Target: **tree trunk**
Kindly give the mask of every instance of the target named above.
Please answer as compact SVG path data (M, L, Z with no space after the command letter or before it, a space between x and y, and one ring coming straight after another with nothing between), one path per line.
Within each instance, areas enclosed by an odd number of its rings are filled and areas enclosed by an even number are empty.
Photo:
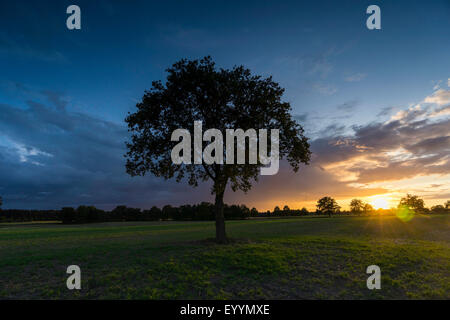
M220 193L216 193L215 201L215 205L216 227L216 242L220 244L224 244L228 243L228 240L226 236L225 227L225 222L223 208L224 210L224 201L223 203L224 192L218 192Z

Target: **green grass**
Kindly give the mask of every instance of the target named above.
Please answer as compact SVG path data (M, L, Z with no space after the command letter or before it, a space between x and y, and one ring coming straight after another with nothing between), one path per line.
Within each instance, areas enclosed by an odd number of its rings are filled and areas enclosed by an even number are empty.
M450 299L450 216L435 216L429 217L419 216L408 222L403 222L395 217L360 217L261 219L227 222L227 233L234 240L232 245L221 246L205 240L214 236L214 222L163 222L109 223L69 226L54 224L0 224L0 299L53 299L326 299ZM66 267L73 264L80 265L82 272L82 291L66 289ZM368 290L366 286L366 267L373 264L381 266L381 290Z

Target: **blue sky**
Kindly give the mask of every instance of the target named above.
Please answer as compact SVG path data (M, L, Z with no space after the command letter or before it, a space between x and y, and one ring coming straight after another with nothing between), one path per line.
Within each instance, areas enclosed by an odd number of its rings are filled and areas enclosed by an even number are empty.
M206 187L195 190L151 177L131 179L125 175L121 155L127 135L123 120L153 81L165 78L165 69L180 58L199 58L210 54L220 66L229 67L242 64L259 74L272 75L286 90L285 99L292 104L293 114L304 126L308 135L319 146L322 139L357 139L355 126L383 125L399 112L406 112L434 95L438 103L421 107L438 109L447 106L448 84L450 73L450 3L446 1L166 1L19 1L0 3L0 110L3 114L0 123L0 192L7 207L22 207L52 208L64 205L93 204L106 208L119 204L142 206L194 200L210 200ZM274 186L276 178L263 183L262 189L249 195L229 195L229 201L250 203L264 210L277 201L309 206L313 198L324 192L334 193L321 187L304 189L293 182L292 188L298 192L281 194L269 204L260 200L263 188ZM337 188L362 185L358 178L350 183L332 171L337 162L320 162L322 154L317 151L317 168L325 169ZM82 29L70 31L65 27L66 7L71 4L80 5L82 17ZM371 3L381 7L381 30L367 30L365 23L368 15L364 12ZM400 186L385 185L382 181L373 181L363 187L372 190L359 196L395 190L403 192ZM428 193L419 183L417 191L434 202L442 199ZM441 184L448 187L446 167L439 172ZM409 142L400 142L390 150L378 150L387 153L391 162L391 153ZM430 124L448 121L446 113L441 117L429 120ZM447 152L435 161L448 161ZM310 179L328 184L315 176L311 173ZM345 202L349 196L336 194ZM321 150L326 156L335 150ZM347 159L352 166L356 160ZM448 137L445 129L441 137ZM433 135L423 139L437 138Z

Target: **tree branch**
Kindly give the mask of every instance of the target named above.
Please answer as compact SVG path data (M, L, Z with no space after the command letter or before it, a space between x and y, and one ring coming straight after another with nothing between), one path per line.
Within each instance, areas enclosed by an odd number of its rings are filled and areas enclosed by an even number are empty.
M210 172L208 168L205 164L206 163L202 162L202 166L203 166L208 176L214 181L216 180L216 176L215 178Z

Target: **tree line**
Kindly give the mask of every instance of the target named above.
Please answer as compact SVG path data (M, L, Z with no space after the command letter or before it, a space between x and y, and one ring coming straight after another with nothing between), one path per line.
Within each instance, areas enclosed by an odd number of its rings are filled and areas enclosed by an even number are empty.
M359 199L352 199L350 203L350 213L359 215L362 214L370 214L375 212L382 213L394 213L398 210L406 210L418 214L428 214L432 213L436 214L443 213L450 213L450 200L446 201L443 205L436 205L426 209L424 201L418 195L407 194L406 196L401 198L396 208L375 210L371 204L366 203ZM316 205L317 213L331 215L340 213L341 208L336 201L336 200L327 196L318 200Z
M144 210L121 205L110 211L101 210L93 206L82 205L77 208L67 207L57 210L23 210L11 209L1 210L2 199L0 196L0 222L54 221L60 221L65 224L74 224L98 222L143 221L206 221L215 219L215 207L213 203L204 202L193 205L184 205L177 207L167 205L161 208L154 206L150 209ZM277 206L271 211L259 211L255 208L249 208L244 205L230 205L224 204L224 216L226 220L232 220L252 218L281 217L295 216L322 215L327 216L346 215L393 214L400 209L420 214L437 214L450 213L450 200L442 205L436 205L429 208L425 207L423 199L415 195L408 194L399 201L397 208L376 210L369 204L359 199L352 199L350 203L350 210L342 210L334 198L327 196L317 200L316 211L309 211L305 208L299 209L292 209L286 205L281 208Z
M160 221L169 220L180 221L185 220L190 221L215 220L214 204L204 202L193 205L184 205L177 207L167 205L161 208L154 206L146 211L139 208L133 208L122 205L118 206L111 211L107 211L99 209L94 206L88 206L82 205L76 208L70 207L65 207L60 210L22 210L12 209L0 210L0 222L16 222L39 221L60 221L65 224L73 224L99 222L141 221ZM256 216L255 212L256 208L250 209L244 205L228 205L224 204L224 215L226 220L246 219L252 215Z

